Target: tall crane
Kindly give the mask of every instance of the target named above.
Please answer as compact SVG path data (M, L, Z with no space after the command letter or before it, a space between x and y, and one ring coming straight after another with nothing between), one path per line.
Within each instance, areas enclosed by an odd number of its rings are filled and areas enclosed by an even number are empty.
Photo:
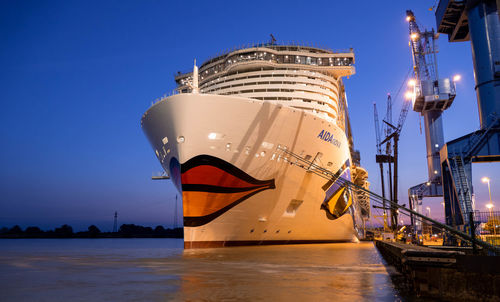
M406 10L406 20L408 21L410 42L409 43L413 64L413 79L410 84L413 88L412 98L413 110L420 113L424 118L428 174L428 180L409 189L409 197L410 207L413 209L421 210L422 198L428 196L443 196L441 177L441 165L439 152L444 144L442 120L441 116L443 111L450 107L455 97L455 84L448 78L439 79L437 65L437 55L436 41L439 36L435 34L434 29L427 31L421 31L411 10Z
M385 121L386 121L391 124L393 123L392 120L392 98L390 94L391 93L388 93L386 105L386 112ZM386 136L390 134L390 128L386 126L385 129L384 133Z
M398 143L400 134L409 109L409 104L412 102L406 101L403 105L402 110L399 117L397 126L392 125L392 97L388 93L387 100L386 115L384 121L384 127L382 128L385 139L381 141L380 128L376 105L374 102L374 115L376 138L376 145L377 149L376 162L379 164L381 176L382 195L385 199L384 167L384 163L388 163L389 200L397 202L397 189L398 183L397 179L398 175L397 171L398 167L397 163L398 153ZM395 207L391 207L391 225L393 229L397 229L397 213ZM384 202L383 208L385 217L386 206ZM385 143L385 152L384 154L382 148ZM393 140L393 144L391 144L391 140Z
M393 169L392 182L390 185L390 193L392 201L396 203L398 202L398 144L400 135L409 110L409 106L412 102L407 98L404 102L399 116L397 125L395 126L388 121L384 120L384 123L388 126L388 130L385 139L379 144L390 144L391 139L393 140L392 151L393 155L389 157L393 160L389 160L389 174L391 171L390 163L393 162ZM391 210L391 225L394 231L397 229L398 221L398 216L396 207L392 205ZM390 102L390 94L388 97ZM409 96L407 94L406 98Z
M376 142L377 155L383 154L382 153L381 141L380 134L380 126L379 122L378 113L375 101L373 104L374 106L374 122L375 126Z
M384 168L383 164L389 162L390 158L385 154L382 153L382 148L381 139L379 119L376 104L374 101L374 121L375 125L376 143L376 151L377 149L376 157L376 161L379 165L380 171L381 183L383 202L383 212L384 230L386 229L385 225L388 225L386 210L386 206L385 197L386 199L385 191L384 172Z
M440 183L441 179L441 173L439 151L444 143L442 122L441 115L443 111L450 107L455 97L455 90L449 78L439 79L438 76L436 51L436 39L438 38L433 29L430 31L420 31L413 13L411 10L407 10L406 17L409 24L410 46L413 62L413 66L414 81L412 82L414 89L413 110L420 113L424 116L427 150L428 174L430 183Z
M413 110L419 112L424 116L425 124L429 181L419 185L418 194L412 194L417 191L410 189L410 207L414 208L412 204L411 196L422 196L422 186L425 185L428 192L426 196L435 196L442 193L441 184L441 175L439 151L443 144L443 137L441 113L450 106L455 96L454 87L449 79L439 79L437 69L436 46L435 41L437 37L434 30L421 32L412 11L407 10L407 19L409 26L410 46L413 64L413 78L407 83L413 88L413 92L407 93L396 125L392 124L392 102L390 94L388 97L386 118L384 128L385 139L378 143L380 147L385 144L386 148L385 156L380 155L377 161L381 166L383 161L389 164L389 197L394 202L398 203L398 144L400 135L411 104L413 106ZM398 222L396 208L391 207L391 226L396 230Z

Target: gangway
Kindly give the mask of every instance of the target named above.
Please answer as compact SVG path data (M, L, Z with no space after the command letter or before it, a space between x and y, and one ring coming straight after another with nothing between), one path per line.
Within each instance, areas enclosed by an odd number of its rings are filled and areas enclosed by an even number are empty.
M404 213L409 216L412 215L430 224L437 226L455 238L458 238L473 245L477 245L497 255L500 255L500 249L492 245L457 229L445 224L441 223L415 211L397 203L384 198L377 194L350 181L340 177L340 173L335 173L297 154L290 150L285 146L278 145L275 152L286 162L299 168L303 169L305 173L312 173L329 181L338 183L339 185L344 186L353 193L370 197L370 204L371 200L379 206L385 204L398 209L400 213Z

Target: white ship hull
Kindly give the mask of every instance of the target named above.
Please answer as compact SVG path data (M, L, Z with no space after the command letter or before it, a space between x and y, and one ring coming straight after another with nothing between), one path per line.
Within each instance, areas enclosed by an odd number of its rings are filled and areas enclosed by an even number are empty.
M350 202L340 213L332 208L331 200L332 190L325 179L291 163L277 147L283 147L305 158L316 159L316 163L333 172L342 172L344 178L350 179L349 169L350 155L346 135L342 129L313 113L271 102L239 97L207 94L178 94L165 99L153 105L143 116L141 124L161 163L183 197L185 248L257 244L354 241L356 237L355 223L358 211L355 201L351 204L348 189L341 196Z

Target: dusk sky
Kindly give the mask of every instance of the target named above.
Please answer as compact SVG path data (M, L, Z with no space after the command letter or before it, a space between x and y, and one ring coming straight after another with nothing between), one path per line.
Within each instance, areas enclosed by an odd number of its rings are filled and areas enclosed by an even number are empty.
M94 224L104 231L111 231L114 211L119 211L118 223L173 226L175 192L170 181L151 181L151 175L162 169L140 127L140 118L154 99L175 89L174 72L191 70L194 58L200 62L226 49L250 43L268 41L270 32L280 41L295 41L339 49L354 48L356 74L345 81L355 147L361 151L362 164L369 172L372 191L380 193L379 169L375 162L375 138L373 122L373 101L377 103L382 120L387 92L395 96L411 66L411 60L405 11L412 8L420 25L427 28L436 27L434 11L429 11L436 1L251 1L0 1L0 8L0 147L0 227L18 224L23 228L34 224L46 230L66 223L81 231ZM446 35L439 38L438 70L441 77L462 75L454 105L443 114L445 142L479 129L479 123L470 42L449 43ZM399 201L407 203L407 188L427 180L425 135L420 133L419 115L410 110L403 130L400 147ZM500 164L474 164L473 179L477 209L484 210L489 198L487 185L480 182L482 176L491 177L492 199L496 209L500 208ZM442 218L443 212L439 199L424 200L424 206L431 205L433 218ZM393 119L398 119L402 101L402 93L394 102Z

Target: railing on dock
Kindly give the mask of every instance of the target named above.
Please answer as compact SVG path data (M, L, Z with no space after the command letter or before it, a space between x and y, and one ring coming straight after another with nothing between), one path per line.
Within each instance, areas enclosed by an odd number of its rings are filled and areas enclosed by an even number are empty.
M496 246L500 246L500 211L490 211L486 212L475 211L473 214L473 219L475 226L475 235L484 241Z

